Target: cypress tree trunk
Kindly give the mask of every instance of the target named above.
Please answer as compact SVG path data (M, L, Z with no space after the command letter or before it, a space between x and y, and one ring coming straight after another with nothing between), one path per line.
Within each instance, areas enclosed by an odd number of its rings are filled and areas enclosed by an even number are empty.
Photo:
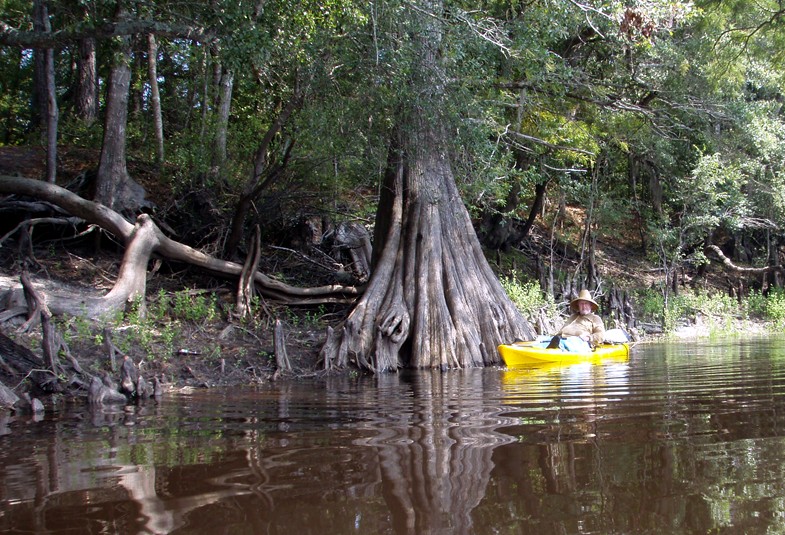
M49 183L54 183L56 178L57 142L58 121L59 115L56 98L54 59L54 52L52 48L36 51L36 68L41 78L39 88L40 105L44 112L41 116L42 123L45 134L46 155L46 174L45 178ZM51 27L47 6L44 0L35 0L34 5L34 24L37 30L44 33L51 33Z
M221 172L227 157L227 145L228 125L231 108L231 100L232 96L234 79L233 74L230 70L224 69L220 78L217 109L218 113L216 120L215 134L213 148L212 163L210 175L214 178L218 178Z
M496 345L519 338L532 339L535 331L510 301L486 260L456 185L448 156L446 137L439 114L442 109L445 76L438 59L441 34L439 16L442 12L442 2L422 1L413 12L422 14L412 34L419 50L411 81L418 97L401 116L399 133L391 148L387 174L382 190L375 232L377 262L367 288L341 329L332 332L322 351L326 366L342 367L351 363L376 372L390 371L402 367L447 369L489 365L500 362Z

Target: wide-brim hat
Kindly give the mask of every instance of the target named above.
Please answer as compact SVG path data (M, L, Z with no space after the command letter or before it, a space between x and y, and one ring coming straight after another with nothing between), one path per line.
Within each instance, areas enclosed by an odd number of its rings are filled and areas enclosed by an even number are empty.
M585 301L591 304L592 310L594 312L598 311L599 306L592 298L590 293L586 288L580 291L578 296L570 302L570 310L573 312L578 312L578 301Z

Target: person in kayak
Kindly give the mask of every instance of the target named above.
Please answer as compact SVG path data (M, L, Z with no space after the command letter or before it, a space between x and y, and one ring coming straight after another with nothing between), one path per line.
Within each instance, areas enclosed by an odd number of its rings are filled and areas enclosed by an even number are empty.
M602 319L596 313L599 306L592 298L590 293L587 289L583 289L576 298L570 302L571 315L556 335L552 338L547 347L552 348L560 347L569 351L589 351L593 347L603 342L605 337L605 329Z

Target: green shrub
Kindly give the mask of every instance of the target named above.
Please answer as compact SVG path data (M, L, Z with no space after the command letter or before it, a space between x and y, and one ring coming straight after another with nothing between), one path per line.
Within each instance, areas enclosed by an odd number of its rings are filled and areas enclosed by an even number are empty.
M766 298L765 305L765 318L773 322L780 323L785 323L785 290L780 288L776 288L771 290Z
M515 271L509 276L503 276L500 281L505 291L517 308L530 322L536 323L539 314L543 313L548 317L558 317L558 311L555 303L552 297L544 294L537 283L533 281L520 282L517 278Z
M645 321L661 321L664 332L669 332L676 329L680 320L695 321L699 315L705 319L711 331L724 332L731 329L731 320L735 317L746 317L746 306L741 306L735 298L720 292L714 292L703 290L683 290L678 294L670 294L666 304L664 296L660 291L653 289L638 291L636 302L640 318Z
M662 321L665 307L664 304L664 298L660 290L652 289L645 289L638 292L635 300L639 309L639 314L642 320Z
M175 318L193 322L210 322L216 319L218 315L218 307L216 295L206 296L201 293L193 295L187 290L175 292L173 306L173 313Z
M768 301L767 297L757 290L751 290L749 294L743 303L744 311L746 317L750 318L763 319L767 317L767 307Z

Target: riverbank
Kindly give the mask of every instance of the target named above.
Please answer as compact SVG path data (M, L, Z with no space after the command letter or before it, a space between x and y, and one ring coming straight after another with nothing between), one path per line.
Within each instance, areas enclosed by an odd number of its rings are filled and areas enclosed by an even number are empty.
M329 328L337 328L350 309L350 305L290 306L255 300L249 317L241 320L235 316L235 282L216 278L191 267L175 272L171 266L156 265L149 271L145 309L127 311L126 316L95 321L84 318L55 318L55 329L63 343L61 350L71 355L83 373L80 381L71 381L66 371L57 380L71 385L67 394L77 398L88 396L84 386L91 376L109 376L105 382L120 383L120 365L126 357L148 384L159 383L163 389L198 388L259 384L332 374L361 374L359 370L326 371L318 356ZM635 316L649 323L633 332L638 344L670 337L681 339L700 338L718 334L757 335L771 331L772 326L733 309L743 304L723 293L721 283L729 278L721 266L705 270L698 299L675 312L679 318L666 327L651 318L645 308L662 308L661 304L647 305L644 300L658 298L653 268L626 250L600 244L601 276L636 293L634 281L644 285L646 297L637 299ZM54 291L106 293L112 287L123 251L93 251L83 243L81 251L57 239L34 250L35 277L55 282ZM39 325L28 326L22 314L0 323L0 331L40 356L44 336ZM288 279L304 287L317 282L298 259L285 265L281 258L273 258L272 251L261 271L284 273ZM18 284L17 257L6 248L0 256L0 280ZM29 378L0 365L0 380L18 391L31 390ZM559 325L559 317L552 317L546 324ZM686 286L680 289L684 295L692 290Z
M318 358L328 327L336 327L349 310L349 306L317 309L269 308L262 320L244 322L230 319L232 288L227 285L201 289L193 288L185 294L168 294L160 287L152 290L146 318L131 314L110 326L100 329L86 321L75 318L62 319L56 322L57 330L74 358L87 374L107 374L119 385L121 378L118 364L127 355L148 384L159 383L164 390L262 385L277 381L295 381L306 378L325 377L330 374L357 375L359 370L326 371ZM724 318L694 313L690 318L680 318L669 332L635 330L636 345L667 339L693 340L715 336L760 336L772 332L772 325L767 322L741 318ZM20 344L39 354L42 340L40 327L22 331L22 316L2 325L2 332ZM281 323L288 368L283 369L277 359L274 323L276 316ZM21 392L31 390L25 381L0 370L3 382ZM52 403L63 396L75 400L88 395L84 389L72 388L43 402ZM118 353L110 358L107 336ZM190 316L190 320L178 317L177 313Z
M180 273L167 273L153 270L149 278L145 314L131 310L124 317L97 322L81 318L55 318L56 332L63 342L63 347L83 371L82 377L72 381L73 370L65 370L57 380L70 385L61 395L76 398L87 398L86 386L91 376L103 376L106 383L121 384L120 365L127 356L147 384L159 383L163 389L196 388L264 384L275 381L322 377L332 373L359 375L359 370L326 371L318 357L329 327L336 328L350 310L350 305L296 307L256 301L249 317L241 320L235 316L235 289L232 281L219 280L193 269ZM721 334L744 336L765 334L773 329L772 324L750 317L749 310L741 311L741 302L723 295L721 288L703 285L698 295L691 295L688 288L681 289L682 295L670 298L671 314L680 317L665 327L645 315L646 299L659 299L657 292L646 289L636 301L635 317L647 319L645 324L633 331L637 343L646 343L664 338L695 339ZM61 291L76 285L81 290L108 291L120 259L118 252L70 253L64 258L56 252L40 250L35 253L39 277L58 281ZM40 326L26 326L26 316L20 315L3 322L0 331L40 356L43 338ZM0 365L0 381L18 391L39 395L30 378L11 373ZM13 256L5 258L6 282L15 282ZM618 266L622 260L611 260L611 252L605 252L606 266ZM561 319L554 317L545 323L558 325ZM627 269L628 280L636 276ZM720 273L715 273L714 280L721 280ZM630 266L646 266L640 262Z

